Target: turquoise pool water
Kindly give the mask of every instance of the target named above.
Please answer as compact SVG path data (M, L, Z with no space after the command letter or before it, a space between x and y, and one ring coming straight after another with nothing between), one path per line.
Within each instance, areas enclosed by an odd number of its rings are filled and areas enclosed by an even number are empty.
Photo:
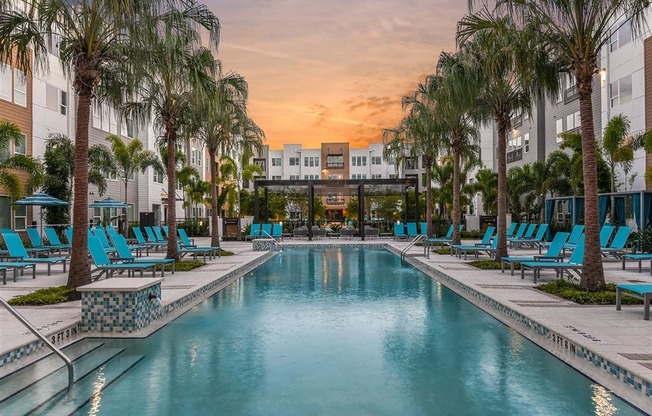
M83 409L84 414L117 415L495 415L633 415L639 412L450 291L382 249L335 249L287 250L145 340L109 341L128 346L130 351L146 353L146 358L108 387Z

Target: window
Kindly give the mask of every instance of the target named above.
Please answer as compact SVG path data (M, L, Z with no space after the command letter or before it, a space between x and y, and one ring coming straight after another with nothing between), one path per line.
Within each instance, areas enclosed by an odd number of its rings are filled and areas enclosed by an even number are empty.
M397 179L398 177L398 175L396 174L389 174L389 179Z
M559 143L563 140L560 136L560 134L564 132L563 124L563 120L564 119L560 118L556 120L556 142Z
M312 157L304 157L304 166L307 167L319 167L319 159L318 155L317 157L310 156Z
M328 205L344 205L345 201L345 200L344 196L342 192L328 192L328 194L326 202Z
M27 106L27 79L24 73L20 70L15 68L14 71L14 103L23 106Z
M615 25L611 30L610 45L610 51L612 52L628 43L632 41L632 31L631 22L627 21L620 26L620 24Z
M580 112L578 111L572 114L571 114L566 117L566 131L571 131L577 129L579 129L581 126Z
M343 179L343 174L339 173L337 174L330 174L328 175L328 179L335 180L339 180Z
M289 175L289 180L298 180L300 179L300 175Z
M381 165L382 163L382 157L380 156L372 156L371 159L371 164L374 165Z
M382 175L380 174L371 174L371 179L381 179L382 177Z
M270 178L273 180L281 180L282 178L282 176L280 175L274 175Z
M366 179L367 177L367 175L365 174L352 174L352 179Z
M272 166L282 166L282 158L271 158Z
M55 56L59 57L59 43L60 39L59 35L53 33L49 33L51 34L46 35L46 46L47 52Z
M507 162L510 163L516 161L521 160L523 155L523 149L521 148L522 142L522 137L518 136L509 140L508 144L507 155Z
M12 85L13 85L11 68L7 65L1 62L0 63L0 98L8 101L12 101Z
M528 153L530 149L530 144L529 133L525 133L523 137L524 149L524 153Z
M521 136L519 136L515 138L510 139L508 143L508 151L511 151L521 147Z
M14 143L14 149L13 153L16 154L26 155L27 136L25 134L21 134L21 138L19 142Z
M344 159L343 155L327 155L327 168L344 168Z
M126 136L131 138L135 137L134 124L133 120L129 118L128 118L126 119L125 120L126 132Z
M68 100L68 96L66 92L58 89L56 86L50 84L46 84L46 108L50 110L58 112L63 115L67 115Z
M304 175L304 180L316 180L320 179L319 176L320 175Z
M266 171L266 160L264 159L262 159L258 158L260 159L255 159L253 160L254 164L258 165L263 171Z
M60 95L59 110L60 114L65 115L67 114L68 100L68 96L67 92L63 91L60 91Z
M25 206L16 205L14 208L14 230L22 230L26 229L27 210Z
M299 166L300 164L299 159L301 158L297 157L290 157L289 160L289 166Z
M101 129L102 125L101 106L96 100L93 104L92 109L93 113L92 118L93 116L93 122L92 124L94 128L96 128Z
M153 170L153 181L157 183L163 183L163 178L164 176L162 172L158 174L156 170Z
M613 107L627 102L631 100L632 96L632 81L631 74L625 77L615 81L610 86L610 103L611 107Z
M114 181L118 179L117 178L116 172L112 172L104 171L103 169L102 174L105 179L114 180Z
M366 166L367 164L367 157L365 156L353 156L352 159L352 166L359 166L357 167Z

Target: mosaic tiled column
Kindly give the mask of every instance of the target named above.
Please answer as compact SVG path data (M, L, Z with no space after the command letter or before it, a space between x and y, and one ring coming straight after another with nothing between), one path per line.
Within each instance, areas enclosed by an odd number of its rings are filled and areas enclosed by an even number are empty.
M77 288L82 294L81 330L89 332L114 333L135 332L145 327L161 316L161 278L113 278Z

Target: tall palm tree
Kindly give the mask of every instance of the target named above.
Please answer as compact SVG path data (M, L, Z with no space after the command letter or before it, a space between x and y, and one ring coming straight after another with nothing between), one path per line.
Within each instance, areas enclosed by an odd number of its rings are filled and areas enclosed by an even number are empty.
M157 173L161 173L165 170L157 154L148 150L143 150L143 144L139 139L135 138L131 140L127 143L119 136L111 134L105 139L110 143L111 147L112 160L111 166L107 166L107 170L115 174L123 182L124 188L124 202L128 204L128 184L130 179L133 179L135 174L140 170L143 174L148 167L152 167ZM126 237L129 231L126 226L123 231Z
M24 139L19 126L12 122L0 120L0 187L4 188L5 190L12 199L16 199L23 195L23 192L31 193L42 185L44 178L44 173L42 165L38 160L30 156L22 154L15 154L11 155L11 145L21 145ZM24 187L15 171L18 170L27 173L27 179Z
M426 176L426 207L425 218L427 225L427 235L433 235L432 222L433 209L432 184L433 169L436 164L443 146L443 139L440 126L437 122L433 98L430 89L431 77L427 77L425 84L420 82L413 96L407 96L402 99L403 110L409 109L408 115L402 119L396 128L383 130L383 157L393 162L398 167L409 159L416 161L421 159Z
M593 79L600 69L599 60L601 48L609 43L614 23L618 26L631 22L633 30L637 32L644 26L649 0L499 0L497 6L515 21L523 23L517 29L519 33L536 33L534 39L543 45L550 56L559 60L567 71L574 75L580 103L585 207L585 248L580 286L588 290L596 290L605 284L599 237L597 160L597 151L593 121L592 95ZM469 21L468 29L488 28L497 29L502 32L507 26L503 23L484 16Z
M81 0L73 2L57 0L37 0L25 2L26 8L14 8L12 0L1 0L0 5L0 56L22 68L31 69L30 63L33 55L35 66L47 69L49 56L46 49L47 38L55 35L59 37L60 60L64 70L70 74L73 81L73 88L77 97L75 148L74 226L71 263L67 286L77 287L90 282L90 266L87 254L88 195L88 133L91 102L105 70L112 66L125 65L126 50L131 40L130 34L138 30L138 26L133 25L136 19L141 20L151 11L155 9L153 1L135 0Z
M217 70L217 64L212 54L219 40L220 25L217 17L204 6L198 6L194 0L187 0L179 4L183 9L166 11L158 20L155 29L143 35L139 40L142 51L146 51L143 62L132 65L133 77L123 82L128 95L138 96L139 102L128 102L125 106L125 112L142 121L152 118L155 128L162 133L161 143L167 147L166 164L168 184L168 197L167 223L169 231L167 258L178 259L176 228L176 205L173 197L176 189L176 148L180 131L191 126L191 115L194 108L193 103L200 100L202 96L209 96L215 87L214 76ZM210 36L212 48L202 47L200 27L206 29Z
M507 136L511 128L511 119L515 114L531 113L533 102L543 99L545 93L557 95L559 87L558 75L559 65L548 57L547 52L537 41L536 35L531 32L521 32L514 30L514 25L509 18L492 14L485 8L477 13L465 16L459 23L457 35L465 60L477 78L475 83L479 88L476 93L477 105L476 109L484 123L495 123L497 134L497 160L498 182L497 217L497 234L498 242L496 256L500 258L507 255L506 223L507 205ZM493 27L501 25L507 30L493 30Z
M497 209L497 189L498 177L497 173L489 169L481 169L476 173L474 190L482 195L483 211L488 215L496 215Z

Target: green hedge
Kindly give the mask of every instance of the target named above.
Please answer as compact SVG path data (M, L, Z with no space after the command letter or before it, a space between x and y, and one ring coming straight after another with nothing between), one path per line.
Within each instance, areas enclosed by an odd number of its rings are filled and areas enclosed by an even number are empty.
M546 284L538 285L536 288L547 293L552 294L579 304L596 305L615 305L616 301L616 284L610 283L605 286L598 291L594 292L590 292L583 290L577 284L564 280L560 279ZM628 305L633 304L642 304L643 300L627 296L622 296L622 304Z
M66 302L70 300L74 300L76 293L75 289L67 286L62 286L58 287L54 287L41 289L25 295L14 297L8 301L9 304L15 306L21 306L30 305L35 306L56 304Z

